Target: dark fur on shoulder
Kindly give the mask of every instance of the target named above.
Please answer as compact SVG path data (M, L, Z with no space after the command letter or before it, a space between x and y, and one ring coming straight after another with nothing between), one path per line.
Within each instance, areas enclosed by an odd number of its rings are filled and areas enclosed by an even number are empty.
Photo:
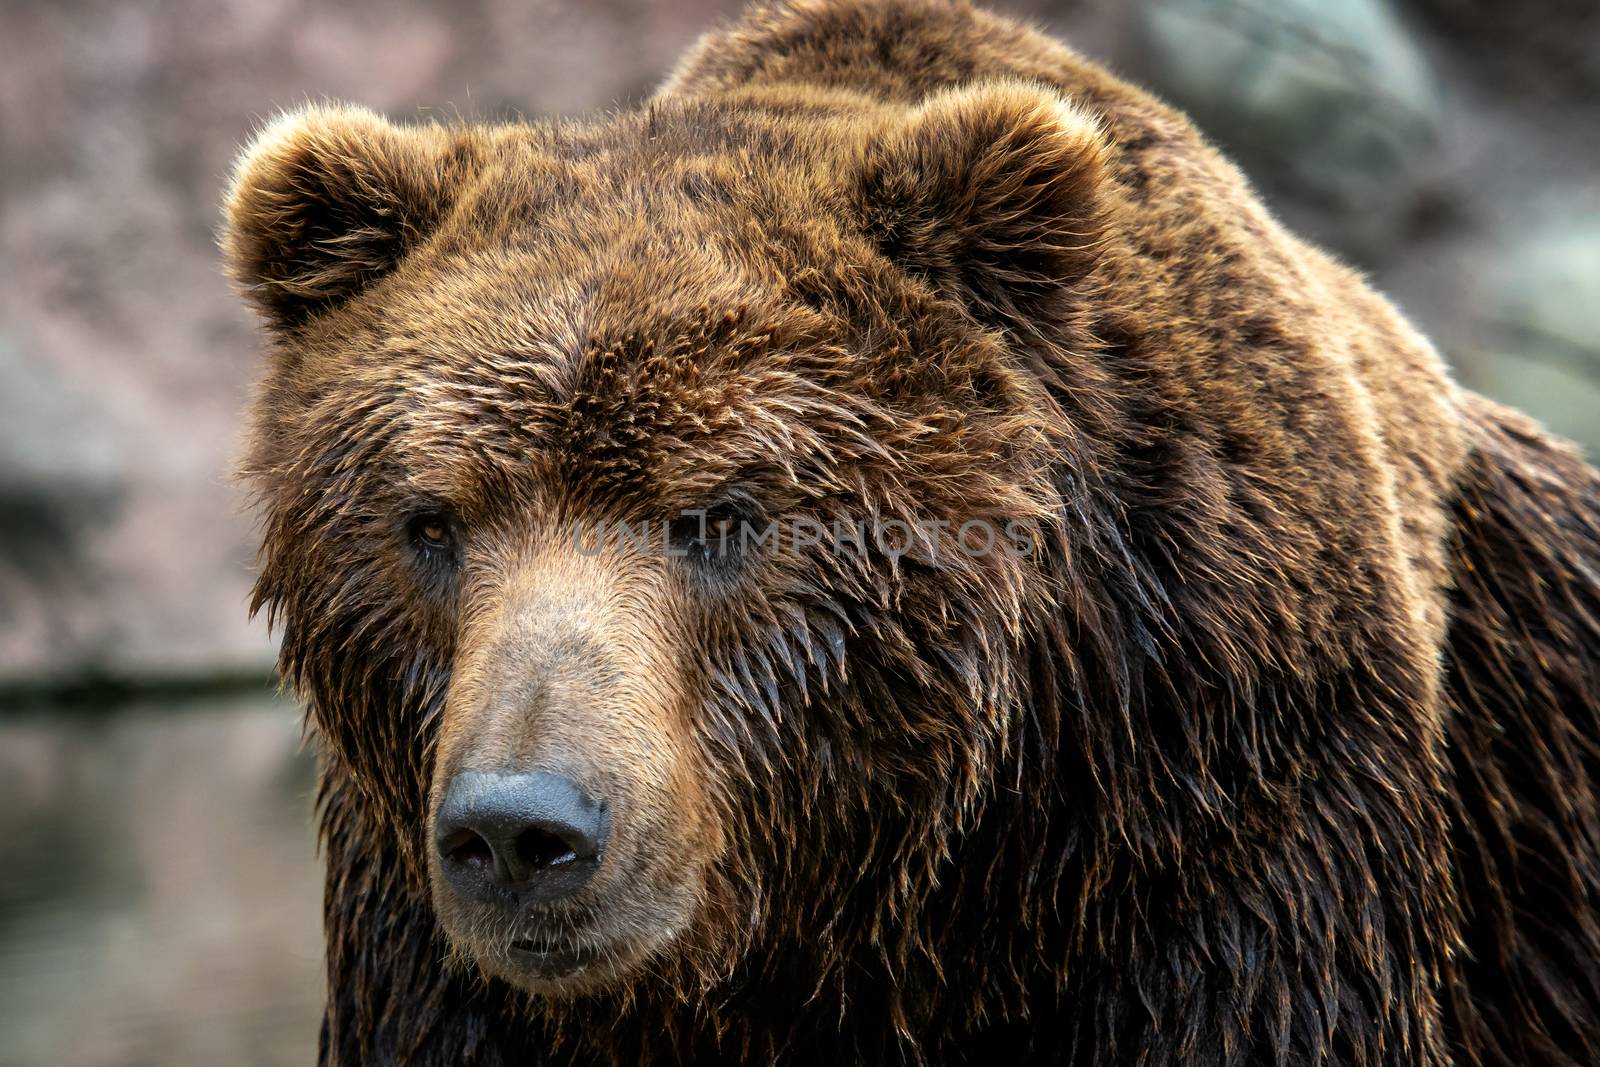
M306 702L322 759L329 986L325 1065L590 1063L1585 1064L1600 1043L1600 478L1559 443L1451 383L1431 346L1355 274L1285 232L1183 117L1044 36L964 5L933 0L795 0L708 35L643 108L580 123L398 127L359 109L317 107L280 120L244 156L229 196L225 252L274 339L244 467L264 515L258 602L282 632L282 673ZM613 841L591 887L511 920L454 898L440 876L430 826L453 773L560 758L611 804ZM564 536L577 521L651 519L699 507L828 527L860 520L944 523L906 553L765 550L710 566L620 550L578 554ZM507 947L521 923L594 949L592 965L560 980L519 974ZM1030 524L1026 554L963 552L955 531L966 522ZM447 550L417 546L417 515L454 533Z

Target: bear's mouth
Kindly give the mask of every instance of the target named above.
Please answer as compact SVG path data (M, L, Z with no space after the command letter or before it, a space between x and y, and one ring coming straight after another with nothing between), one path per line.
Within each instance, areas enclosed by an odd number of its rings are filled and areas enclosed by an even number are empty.
M578 946L540 938L526 938L513 941L508 948L511 963L529 977L551 979L568 977L584 969L599 958L600 952L593 947Z

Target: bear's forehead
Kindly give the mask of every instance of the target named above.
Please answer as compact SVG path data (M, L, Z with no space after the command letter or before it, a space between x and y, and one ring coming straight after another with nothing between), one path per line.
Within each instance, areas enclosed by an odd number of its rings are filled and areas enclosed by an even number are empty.
M566 482L707 486L755 466L784 467L794 457L838 448L818 435L818 427L844 419L852 435L885 416L866 354L881 362L907 344L896 324L843 315L796 297L790 283L806 272L856 270L865 252L840 243L841 222L819 207L828 190L769 176L776 146L748 137L725 137L709 145L699 132L676 137L534 139L503 146L450 213L437 236L337 314L312 346L329 408L380 412L392 455L445 496L512 472Z
M787 347L815 348L827 333L822 318L804 307L789 306L735 265L705 250L632 237L583 257L501 248L460 256L431 257L372 297L349 344L348 359L360 369L353 382L404 391L417 409L426 408L458 420L513 422L526 426L568 423L583 415L660 422L709 419L735 408Z
M838 223L803 196L770 180L770 159L748 146L714 152L700 136L683 144L635 131L619 138L613 124L559 136L530 129L492 151L478 176L464 187L436 232L388 277L350 305L346 319L365 342L391 350L419 349L446 367L482 371L481 355L507 351L541 355L548 370L579 366L593 350L611 350L622 363L700 341L702 359L719 353L702 339L727 334L721 323L731 315L759 334L815 315L816 309L795 300L788 284L796 274L839 257Z
M837 379L855 360L818 314L725 279L698 288L666 280L651 288L641 273L548 275L504 255L421 269L413 283L373 295L359 325L328 350L323 410L368 412L360 432L386 442L385 452L418 490L446 500L488 499L490 486L534 485L613 498L628 495L690 506L712 489L755 468L782 465L791 450L815 451L813 412L837 411L858 402Z
M576 251L630 236L703 244L722 241L737 248L774 227L823 225L841 173L836 159L845 130L799 129L774 117L710 107L670 107L640 115L612 116L586 123L557 121L486 129L475 143L476 166L468 183L453 192L452 221L445 228L466 248L501 237L518 236L567 243Z

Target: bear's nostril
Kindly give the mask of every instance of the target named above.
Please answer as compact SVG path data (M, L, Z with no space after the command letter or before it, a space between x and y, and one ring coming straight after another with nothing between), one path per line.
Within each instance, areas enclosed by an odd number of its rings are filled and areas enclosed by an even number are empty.
M578 857L574 848L565 839L536 826L525 831L517 837L515 845L519 858L530 868L550 867L575 861Z
M491 846L479 834L468 828L461 828L447 837L441 844L441 851L445 857L454 862L470 868L485 869L493 867L493 852Z

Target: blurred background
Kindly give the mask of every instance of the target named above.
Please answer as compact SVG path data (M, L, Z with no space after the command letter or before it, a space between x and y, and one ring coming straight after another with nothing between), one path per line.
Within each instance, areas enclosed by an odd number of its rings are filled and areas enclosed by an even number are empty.
M320 999L319 881L310 808L312 775L295 710L272 689L270 635L245 616L252 561L251 525L228 473L260 343L221 275L214 244L221 186L241 138L277 109L324 96L363 102L400 119L427 111L481 118L585 112L640 100L709 22L740 7L732 0L556 2L545 0L313 4L300 0L164 0L136 5L99 0L0 1L0 693L0 1065L306 1064L312 1061ZM993 6L1033 19L1182 107L1239 160L1280 214L1369 273L1434 338L1467 384L1529 410L1594 453L1600 430L1600 5L1584 0L1003 0Z

